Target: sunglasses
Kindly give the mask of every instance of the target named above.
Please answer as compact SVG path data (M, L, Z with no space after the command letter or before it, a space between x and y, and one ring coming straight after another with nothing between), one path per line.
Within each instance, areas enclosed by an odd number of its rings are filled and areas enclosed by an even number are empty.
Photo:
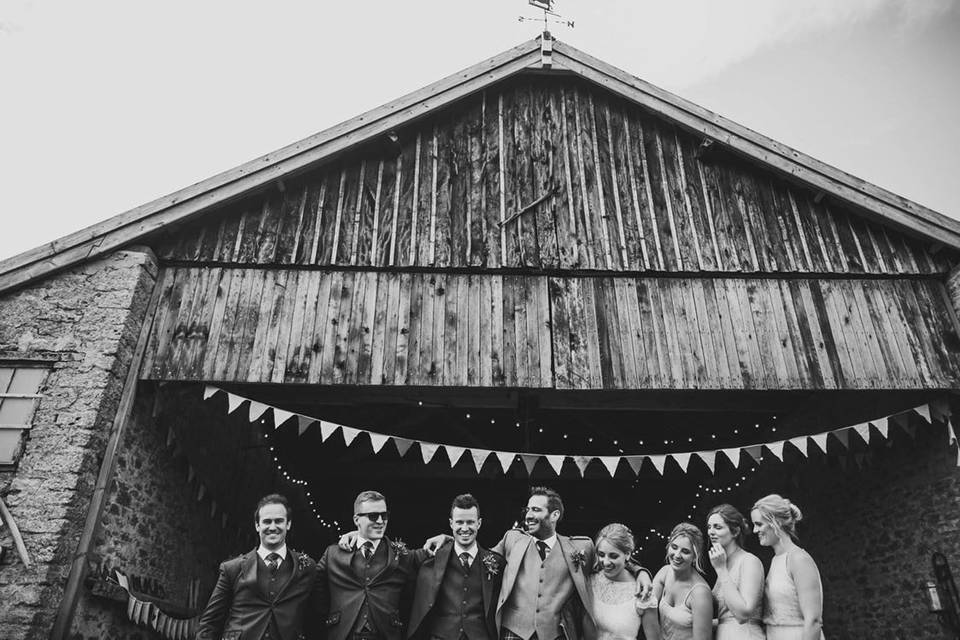
M385 511L381 512L373 512L357 513L356 516L366 517L373 522L381 521L386 522L389 518L389 511Z

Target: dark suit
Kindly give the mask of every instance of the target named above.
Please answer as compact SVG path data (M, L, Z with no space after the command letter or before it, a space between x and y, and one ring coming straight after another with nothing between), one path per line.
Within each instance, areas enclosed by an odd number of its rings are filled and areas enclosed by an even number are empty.
M254 550L222 563L220 567L219 576L208 603L199 620L196 640L259 640L267 636L281 640L295 640L306 637L307 617L311 612L311 596L316 594L316 564L308 555L287 548L287 556L276 572L272 572Z
M346 640L351 634L360 633L388 640L402 640L406 613L418 567L427 556L424 550L408 550L384 537L369 560L365 560L357 549L345 550L334 544L327 548L317 565L318 575L318 611L325 622L328 640Z
M441 637L445 640L459 640L462 636L472 640L497 640L498 636L495 619L496 605L501 583L505 561L502 556L480 547L468 573L463 571L461 561L454 552L454 543L448 540L437 551L435 556L424 561L418 572L407 637L422 640Z

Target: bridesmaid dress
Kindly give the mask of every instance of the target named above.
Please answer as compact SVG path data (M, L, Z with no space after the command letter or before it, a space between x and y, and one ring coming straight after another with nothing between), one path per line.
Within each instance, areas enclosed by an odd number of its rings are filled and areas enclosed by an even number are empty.
M718 582L713 589L713 594L718 606L718 624L714 640L762 640L766 637L761 623L763 602L762 598L758 598L756 607L751 613L749 620L741 624L734 615L727 607ZM730 578L737 591L741 590L743 568L747 559L757 557L743 550L733 565L728 568Z
M766 627L766 640L798 640L802 639L803 621L796 585L788 569L787 561L790 554L805 551L794 549L786 553L774 556L765 581L764 602L765 614L763 620ZM821 632L820 639L825 638ZM819 586L822 596L822 585Z
M662 640L693 640L693 613L689 603L689 598L694 589L700 587L710 589L706 584L698 583L691 587L677 605L667 604L665 596L660 599L659 608Z

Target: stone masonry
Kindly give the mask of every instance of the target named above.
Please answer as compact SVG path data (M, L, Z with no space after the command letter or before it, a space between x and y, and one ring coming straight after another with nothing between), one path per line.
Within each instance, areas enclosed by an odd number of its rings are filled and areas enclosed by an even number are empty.
M0 352L7 357L23 359L42 357L52 362L31 431L18 467L12 472L0 473L0 490L23 535L33 566L27 570L13 552L0 567L0 626L5 640L46 639L63 596L65 582L77 545L124 382L157 275L157 260L149 249L134 248L120 251L0 296ZM0 544L13 548L7 528L0 528Z

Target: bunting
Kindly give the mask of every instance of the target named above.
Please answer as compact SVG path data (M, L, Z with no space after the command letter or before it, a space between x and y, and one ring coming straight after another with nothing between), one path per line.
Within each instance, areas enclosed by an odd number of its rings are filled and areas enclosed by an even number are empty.
M128 619L136 625L151 629L156 632L165 640L189 640L194 638L199 620L199 615L189 618L175 618L164 612L156 602L141 599L130 587L128 578L117 569L116 574L118 584L126 591L128 599L126 612Z
M368 435L373 454L381 454L388 441L392 441L400 456L404 457L415 443L419 446L423 463L430 464L438 450L444 450L451 469L468 453L478 474L491 454L498 462L502 473L506 473L518 457L529 475L537 462L544 459L556 475L560 475L566 459L570 458L581 477L592 462L597 459L610 476L614 478L621 461L625 461L635 476L639 474L645 460L649 460L658 474L664 475L667 458L673 459L683 472L688 472L691 459L700 459L712 474L717 472L717 453L722 453L734 468L739 468L745 454L758 464L762 462L764 448L782 462L786 443L791 444L803 457L809 457L812 450L811 440L822 453L827 454L827 439L832 435L847 451L851 449L850 434L855 432L863 442L869 444L871 425L883 439L889 439L889 424L897 424L914 438L916 434L916 422L910 416L917 416L928 424L937 421L946 425L950 447L957 445L957 436L953 425L949 403L945 400L939 400L890 415L853 425L786 439L712 450L667 452L653 455L638 454L632 455L595 456L576 453L552 454L471 449L461 446L410 439L349 426L291 412L240 396L209 385L203 389L203 399L207 400L221 393L226 395L228 414L232 414L245 402L249 403L249 421L254 422L272 410L276 429L296 417L298 434L302 436L314 423L319 423L322 442L326 442L335 431L340 430L346 445L350 446L361 433ZM856 452L850 451L856 465L869 464L870 456L856 458ZM168 447L173 440L172 432L168 436ZM960 447L958 447L958 466L960 466ZM846 464L846 456L841 456L841 462Z

